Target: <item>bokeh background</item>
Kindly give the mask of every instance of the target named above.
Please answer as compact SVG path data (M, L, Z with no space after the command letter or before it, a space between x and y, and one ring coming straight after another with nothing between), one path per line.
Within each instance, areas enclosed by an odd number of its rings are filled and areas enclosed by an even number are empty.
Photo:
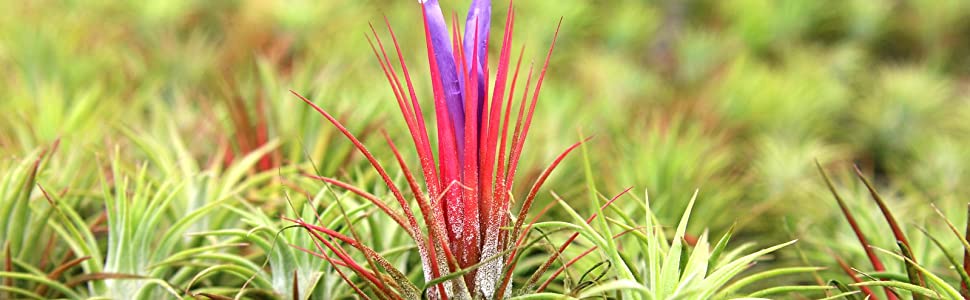
M848 250L853 238L816 169L816 159L830 172L861 215L869 211L875 228L879 216L861 186L849 175L853 162L872 178L905 223L934 224L929 203L938 205L955 220L963 220L970 181L970 4L962 0L860 0L828 1L776 0L534 1L516 1L516 45L526 45L525 60L542 61L560 17L563 23L522 165L523 182L528 182L562 149L585 136L594 136L588 148L599 191L610 196L630 186L640 198L646 193L663 224L674 225L695 190L700 189L690 232L698 234L706 228L718 234L737 222L739 239L765 245L800 237L808 257L825 257L825 248L843 248L861 258L861 249ZM409 145L391 92L367 43L370 22L386 38L385 15L392 25L415 76L420 97L430 95L423 33L415 1L58 1L0 1L0 156L16 162L61 139L57 168L44 171L48 184L78 192L97 189L107 160L119 159L134 167L149 161L148 172L162 174L174 167L156 163L175 149L190 154L168 162L203 166L243 156L269 143L273 147L250 172L273 171L281 166L297 166L279 177L294 177L312 161L325 173L352 176L366 171L364 163L325 121L288 91L296 90L332 111L376 150L384 147L377 129L384 128L404 145ZM546 186L577 208L587 209L581 158L568 159ZM278 183L245 189L241 197L272 216L287 207ZM507 6L497 0L492 34L499 35ZM464 16L465 1L442 0L444 9ZM780 254L793 262L801 260L794 250ZM544 191L539 202L553 199Z

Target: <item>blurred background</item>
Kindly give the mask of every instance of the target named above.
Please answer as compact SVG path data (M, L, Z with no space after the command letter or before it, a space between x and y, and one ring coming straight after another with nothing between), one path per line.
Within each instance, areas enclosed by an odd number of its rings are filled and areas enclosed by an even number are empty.
M675 223L696 188L700 190L690 233L699 234L705 227L718 234L737 222L740 238L768 245L794 238L807 239L800 247L831 246L853 239L813 163L817 159L847 192L848 201L878 216L861 187L849 175L853 162L871 177L905 222L929 223L932 202L956 220L963 220L970 178L970 0L842 0L524 1L516 1L516 46L526 44L525 61L542 61L560 17L563 22L521 168L519 195L560 150L586 136L595 137L588 147L598 190L609 197L630 186L639 198L647 193L663 224ZM376 150L383 146L376 129L383 128L409 147L392 93L365 39L371 22L386 40L385 15L394 29L425 104L430 94L422 26L416 1L46 1L7 1L0 4L0 156L20 158L59 139L68 173L57 175L80 186L94 181L101 166L97 163L115 148L135 165L154 154L134 149L171 147L174 136L199 165L240 157L268 143L280 143L256 165L261 170L313 162L328 174L351 174L365 166L329 125L287 90L299 91L331 111ZM576 207L587 209L581 157L568 158L547 185ZM269 213L284 207L278 189L271 188L246 194ZM506 4L494 3L493 35L498 36L504 23ZM467 1L442 0L442 7L463 17ZM551 200L545 191L539 201Z

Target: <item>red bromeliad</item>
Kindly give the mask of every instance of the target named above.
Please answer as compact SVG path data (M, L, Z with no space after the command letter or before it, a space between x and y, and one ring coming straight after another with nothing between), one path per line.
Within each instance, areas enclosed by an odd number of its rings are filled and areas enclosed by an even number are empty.
M371 27L376 43L371 44L395 96L416 149L425 185L420 186L391 139L387 140L418 206L423 224L416 218L410 202L392 180L385 169L357 138L326 111L298 94L348 138L367 159L388 187L403 212L397 213L372 194L333 178L315 177L361 196L385 212L415 240L420 254L427 288L426 296L434 299L463 298L503 298L510 284L511 268L523 240L523 221L541 185L565 156L580 144L574 144L559 155L534 183L515 218L511 217L510 206L516 169L530 126L556 36L533 86L533 65L529 69L524 89L519 101L514 100L521 62L522 50L512 70L511 36L514 25L514 12L510 2L495 75L492 82L488 50L491 5L489 0L473 0L466 20L463 38L454 19L450 35L437 0L422 0L420 6L423 18L432 85L438 156L434 156L422 108L393 30L387 26L401 70L394 66L377 32ZM402 276L372 250L363 245L355 238L299 220L293 220L310 231L323 246L318 245L317 254L337 266L349 268L375 287L374 293L392 299L415 297L417 292L407 284L385 285L386 277L397 281ZM364 253L372 270L366 269L347 255L341 244L346 244ZM392 274L386 276L377 274L376 264ZM325 255L324 246L336 256ZM463 276L443 277L458 272Z

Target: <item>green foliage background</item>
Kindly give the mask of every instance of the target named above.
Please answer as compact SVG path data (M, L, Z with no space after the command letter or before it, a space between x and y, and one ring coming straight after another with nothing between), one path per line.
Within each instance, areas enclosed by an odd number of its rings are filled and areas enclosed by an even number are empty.
M235 289L266 260L265 250L238 249L237 243L257 243L241 232L260 229L265 243L285 224L279 215L305 215L303 190L326 205L335 200L316 183L299 176L315 164L321 172L379 190L375 178L347 141L287 90L300 91L338 116L385 160L391 159L376 131L381 127L406 146L404 127L381 71L365 40L371 22L384 35L383 15L389 19L413 70L427 70L419 10L414 1L38 1L0 1L0 171L7 179L2 187L4 242L21 271L33 266L41 273L84 252L93 257L67 273L67 279L94 272L135 273L163 278L180 290L206 266L247 265L245 270L198 279L213 294ZM595 136L588 149L596 187L611 196L630 186L640 198L648 190L651 205L661 225L675 226L695 189L700 191L688 234L698 235L706 228L719 235L738 222L736 238L766 246L800 237L799 247L783 249L773 263L835 266L826 251L833 248L853 262L864 258L813 165L816 158L827 167L876 231L883 226L862 188L848 175L853 161L871 175L904 222L932 227L940 225L928 206L933 202L960 225L970 181L970 1L876 0L818 1L784 0L578 1L517 1L516 45L527 44L525 61L542 59L560 17L564 20L522 166L523 182L530 182L559 151L584 136ZM579 211L591 211L580 158L568 159L546 186ZM185 274L173 265L172 254L213 245L231 248L236 258L215 257ZM115 204L128 203L136 210L168 196L174 197L169 208L105 225ZM139 246L121 253L140 257L137 262L112 261L108 237L126 229ZM294 269L309 273L327 265L294 249ZM444 8L463 16L466 1L442 0ZM209 211L180 230L177 223L199 208ZM109 296L113 287L91 284L83 293ZM33 185L28 180L33 161L47 151ZM280 272L266 276L264 286L283 288ZM420 96L430 95L426 76L415 76ZM166 229L175 240L152 235L144 226ZM405 242L375 239L382 249L391 249ZM494 20L504 20L505 4L497 0ZM155 251L160 243L171 243L169 253L142 256ZM138 192L118 193L122 177ZM537 207L555 200L543 191ZM88 227L87 234L71 233L70 226ZM564 211L552 210L549 219L566 218ZM493 21L493 34L498 35L502 22ZM40 187L55 196L46 202ZM811 282L812 278L795 278L787 282ZM621 200L618 207L637 207ZM59 138L58 151L48 151Z

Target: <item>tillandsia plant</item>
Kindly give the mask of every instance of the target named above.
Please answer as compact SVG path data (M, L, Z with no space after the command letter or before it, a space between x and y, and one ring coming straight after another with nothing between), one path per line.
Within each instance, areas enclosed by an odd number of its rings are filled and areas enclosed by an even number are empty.
M516 170L530 126L558 29L541 70L533 84L533 65L529 68L524 90L515 113L516 84L520 73L522 50L513 67L511 38L514 25L514 10L510 0L497 66L493 82L488 51L491 5L488 0L472 0L463 35L454 16L450 32L437 0L420 1L432 84L437 151L435 156L420 102L393 30L387 26L400 62L400 73L392 63L376 30L371 28L376 44L371 44L395 96L415 147L425 185L422 187L389 137L385 136L418 206L422 224L418 220L410 202L370 151L343 125L323 109L294 91L346 136L372 165L403 210L400 214L363 189L332 178L316 177L325 182L348 190L372 202L405 230L415 242L420 255L426 288L420 291L374 251L361 243L351 225L351 236L300 220L295 220L319 241L316 253L336 266L349 268L370 285L374 296L393 299L425 297L436 299L503 298L510 287L511 267L524 240L523 222L539 189L552 171L579 143L568 148L554 160L538 178L523 201L516 217L511 216L512 191ZM347 244L364 254L369 270L351 258L340 244ZM378 264L388 275L378 273ZM363 298L366 292L354 287ZM324 247L337 257L331 259Z
M745 291L750 287L763 284L779 276L812 273L821 269L813 267L771 267L759 273L743 275L762 259L780 249L793 244L795 240L750 252L750 243L731 249L727 247L735 231L734 225L713 245L706 230L698 237L688 235L688 225L698 193L697 189L687 204L672 237L668 235L653 210L649 198L637 199L635 209L621 209L611 204L629 191L629 189L601 204L605 198L598 195L588 157L587 147L583 147L584 169L590 201L599 207L594 216L603 215L593 223L593 218L584 219L557 195L553 197L576 222L577 232L570 240L581 234L593 246L566 262L542 283L536 291L547 299L682 299L698 300L719 299L762 299L770 296L833 289L833 287L813 285L777 285L752 292ZM551 284L559 281L559 275L594 251L598 252L602 260L592 259L595 264L575 281L568 273L561 277L561 288ZM564 244L557 252L562 253L567 248ZM612 279L604 274L616 275Z
M859 168L855 167L854 171L877 206L881 215L891 230L880 237L874 228L862 226L819 163L816 164L826 184L836 201L844 217L864 251L867 259L872 268L870 272L865 272L855 268L838 254L833 254L840 267L854 282L847 285L832 279L831 284L843 292L839 295L848 299L906 299L908 294L912 299L967 299L970 295L970 274L970 243L968 239L970 232L970 222L962 232L942 212L934 206L935 213L959 242L961 252L951 252L940 237L921 227L916 227L939 252L933 254L944 256L949 268L956 274L944 275L930 271L939 268L919 259L928 257L925 252L932 252L932 247L921 247L916 243L911 241L883 198ZM872 237L894 240L898 251L881 248L870 240ZM883 261L879 254L890 257L899 262L902 267L898 269ZM957 278L958 285L952 285L944 279L950 277Z

